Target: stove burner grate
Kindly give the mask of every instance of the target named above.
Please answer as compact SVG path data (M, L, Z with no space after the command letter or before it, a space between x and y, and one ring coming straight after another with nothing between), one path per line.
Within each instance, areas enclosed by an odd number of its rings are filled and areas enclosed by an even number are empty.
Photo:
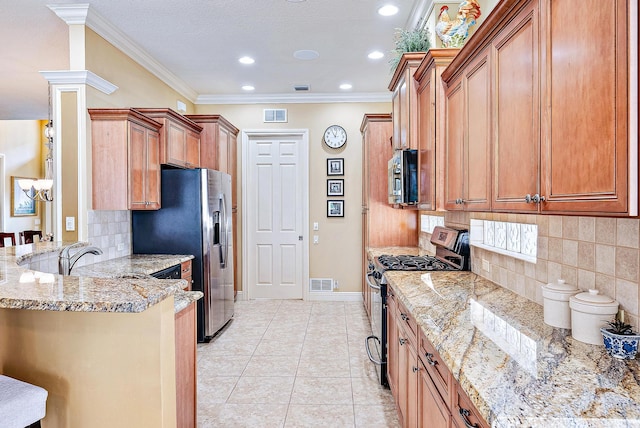
M440 260L432 256L422 256L400 255L396 256L390 255L382 255L378 257L378 261L386 270L409 271L436 271L459 270L459 269Z

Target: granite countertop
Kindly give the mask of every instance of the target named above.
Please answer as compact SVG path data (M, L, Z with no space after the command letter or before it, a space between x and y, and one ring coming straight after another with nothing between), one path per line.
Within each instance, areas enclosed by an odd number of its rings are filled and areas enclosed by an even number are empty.
M174 294L176 302L176 310L201 297L201 292L188 292L182 291L187 285L185 280L159 280L141 275L158 271L191 258L191 256L134 256L111 260L106 262L75 268L72 273L80 276L66 276L30 270L18 264L27 264L32 257L60 252L69 242L41 242L32 244L0 248L0 308L59 311L108 312L141 312Z
M640 371L637 360L624 361L611 358L601 346L586 344L573 339L569 330L554 328L543 323L543 307L471 272L409 272L389 271L384 274L399 299L415 317L418 325L440 354L442 359L485 419L493 427L529 426L534 427L619 427L640 426ZM392 248L381 249L370 249L370 255L403 253Z

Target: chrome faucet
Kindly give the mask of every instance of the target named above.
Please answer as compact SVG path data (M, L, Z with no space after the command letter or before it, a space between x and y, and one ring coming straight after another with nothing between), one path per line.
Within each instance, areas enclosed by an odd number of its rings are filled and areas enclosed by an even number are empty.
M70 275L72 269L75 264L80 258L86 254L100 255L104 253L99 247L91 246L83 247L76 252L71 256L70 256L69 252L72 248L76 248L83 245L83 243L79 242L64 247L60 253L59 258L59 274L64 275Z

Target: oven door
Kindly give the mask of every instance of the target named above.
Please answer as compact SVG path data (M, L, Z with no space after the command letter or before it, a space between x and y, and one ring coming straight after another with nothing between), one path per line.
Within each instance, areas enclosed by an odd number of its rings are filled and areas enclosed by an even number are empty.
M387 385L386 370L387 363L386 348L386 307L385 303L386 291L386 283L380 282L374 277L375 271L371 270L367 273L366 280L369 288L371 299L371 322L372 334L366 338L365 345L366 351L371 362L377 365L376 372L380 382L383 385Z

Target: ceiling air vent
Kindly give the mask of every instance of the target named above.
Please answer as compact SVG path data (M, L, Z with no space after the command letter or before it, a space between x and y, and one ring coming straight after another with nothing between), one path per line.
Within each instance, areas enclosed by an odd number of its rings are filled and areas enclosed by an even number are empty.
M282 123L287 122L287 109L263 109L264 115L264 123Z
M310 90L310 86L308 85L296 85L295 84L294 89L296 92L301 92L308 91Z

